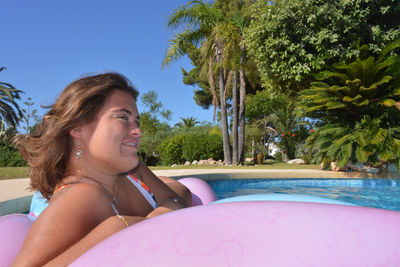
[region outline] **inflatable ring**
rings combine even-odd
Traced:
[[[217,200],[217,198],[214,192],[208,183],[202,180],[197,178],[193,178],[189,177],[190,178],[183,178],[178,180],[178,182],[182,183],[184,185],[191,191],[192,195],[192,206],[205,205],[206,205]]]
[[[71,266],[183,266],[353,266],[400,266],[400,212],[380,209],[317,203],[293,202],[255,201],[251,202],[235,202],[189,208],[158,216],[139,223],[115,234],[91,249],[75,261]]]
[[[33,224],[33,220],[29,216],[22,214],[11,214],[11,215],[0,216],[0,266],[11,266],[11,265],[18,253],[32,224]]]
[[[283,194],[269,193],[267,194],[257,194],[237,196],[223,199],[215,201],[211,204],[230,202],[245,201],[284,201],[305,202],[332,204],[358,206],[358,205],[347,202],[334,199],[320,197],[311,195],[293,194]]]

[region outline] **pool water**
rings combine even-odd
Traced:
[[[363,206],[395,210],[400,211],[400,179],[237,179],[233,180],[214,180],[208,182],[216,194],[218,199],[222,199],[235,196],[257,194],[275,193],[282,194],[303,194],[333,199]]]

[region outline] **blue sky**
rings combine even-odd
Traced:
[[[38,106],[52,104],[63,88],[75,79],[87,74],[108,71],[117,71],[127,76],[143,94],[151,90],[156,91],[163,106],[173,112],[172,120],[169,122],[171,126],[180,121],[180,117],[194,116],[200,121],[212,121],[212,109],[205,111],[193,101],[195,87],[183,85],[180,67],[191,70],[190,60],[183,58],[162,70],[161,63],[168,45],[168,40],[172,38],[174,30],[166,28],[166,20],[173,10],[189,1],[169,0],[152,1],[104,0],[1,0],[0,5],[2,21],[0,51],[0,67],[5,66],[7,70],[0,72],[0,81],[10,83],[24,92],[23,98],[31,97],[42,115],[45,111]],[[138,106],[139,111],[144,109],[139,100]]]

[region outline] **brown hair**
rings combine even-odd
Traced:
[[[46,199],[50,198],[58,182],[64,178],[67,164],[70,156],[72,144],[72,138],[68,132],[79,125],[93,121],[105,102],[107,97],[116,90],[120,90],[129,93],[136,100],[138,92],[125,76],[115,73],[106,73],[82,78],[73,82],[63,90],[54,104],[48,108],[50,109],[32,134],[18,136],[14,142],[19,149],[23,158],[28,161],[30,167],[31,187],[35,190],[39,190]]]

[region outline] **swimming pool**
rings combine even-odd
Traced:
[[[255,194],[277,193],[280,194],[303,194],[339,200],[362,206],[395,210],[400,211],[400,179],[236,179],[232,180],[213,180],[208,182],[216,194],[218,199],[222,199],[235,196]]]

